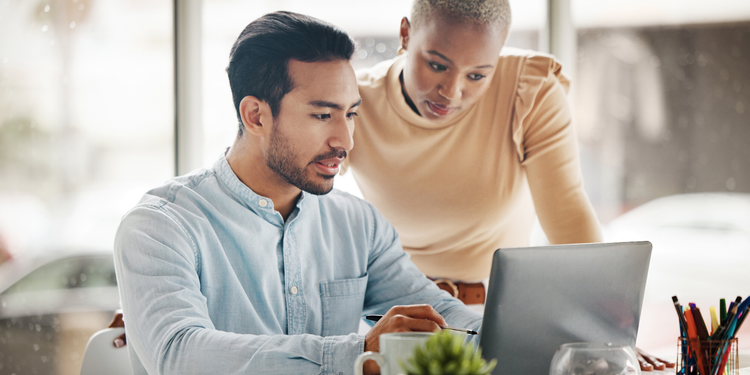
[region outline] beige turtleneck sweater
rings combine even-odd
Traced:
[[[348,161],[364,197],[378,208],[399,232],[402,244],[415,264],[428,276],[467,281],[476,281],[489,277],[492,255],[497,248],[527,246],[536,211],[547,237],[552,244],[596,242],[601,240],[600,227],[583,188],[577,144],[566,94],[570,82],[561,74],[561,66],[551,57],[528,51],[505,49],[499,58],[497,69],[489,89],[477,103],[457,114],[451,123],[436,125],[415,113],[406,103],[399,79],[405,63],[405,55],[358,73],[359,89],[363,100],[354,132],[354,146]]]

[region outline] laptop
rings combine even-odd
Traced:
[[[560,345],[573,342],[591,342],[620,344],[635,347],[637,333],[652,247],[651,242],[629,242],[625,243],[602,243],[499,249],[494,254],[480,340],[483,357],[488,360],[495,358],[499,362],[492,374],[504,374],[549,375],[551,359]]]

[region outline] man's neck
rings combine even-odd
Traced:
[[[285,222],[291,213],[301,194],[301,190],[287,182],[267,166],[264,160],[259,147],[250,147],[243,142],[236,140],[234,144],[227,153],[226,157],[230,167],[237,177],[256,194],[266,197],[272,200],[275,210],[279,212]]]

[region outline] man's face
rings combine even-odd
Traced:
[[[343,60],[310,63],[290,60],[288,64],[288,72],[294,83],[294,89],[284,96],[281,102],[279,114],[275,119],[269,141],[264,153],[267,166],[287,183],[307,192],[318,195],[329,193],[333,186],[333,179],[339,171],[341,164],[353,146],[352,135],[356,110],[361,102],[353,69],[349,61]]]

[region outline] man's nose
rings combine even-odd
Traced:
[[[329,146],[333,148],[341,148],[348,152],[353,148],[353,139],[354,121],[349,119],[346,114],[336,120],[333,125],[333,132],[329,140]]]

